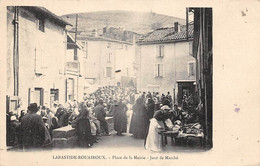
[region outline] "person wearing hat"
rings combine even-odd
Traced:
[[[22,139],[22,143],[24,148],[35,148],[40,147],[43,145],[45,138],[45,126],[42,117],[35,113],[39,110],[38,109],[37,103],[33,103],[28,106],[28,112],[21,120],[21,127]]]
[[[158,152],[162,151],[162,139],[158,132],[166,130],[173,127],[173,124],[168,121],[170,121],[168,118],[168,112],[170,111],[170,107],[167,105],[163,105],[160,110],[156,111],[153,117],[150,121],[150,125],[149,127],[148,134],[145,140],[145,149],[148,150]]]
[[[104,109],[103,102],[103,100],[99,100],[99,101],[98,105],[94,108],[94,110],[97,120],[101,121],[100,122],[100,123],[101,130],[102,128],[105,133],[105,136],[109,136],[112,134],[109,134],[108,127],[108,125],[105,119],[106,115],[106,113]]]

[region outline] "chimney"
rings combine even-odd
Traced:
[[[106,34],[107,30],[107,27],[104,27],[103,30],[103,34]]]
[[[180,33],[180,24],[178,22],[174,22],[174,32],[178,33],[179,31]]]
[[[95,28],[92,32],[92,36],[95,37],[99,36],[98,35],[97,30]]]

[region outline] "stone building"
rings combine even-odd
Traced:
[[[43,105],[51,108],[53,100],[58,100],[63,104],[66,100],[65,89],[66,85],[65,72],[65,62],[67,34],[65,29],[68,23],[45,8],[39,7],[20,6],[18,7],[11,6],[7,8],[7,87],[6,91],[7,97],[8,110],[17,110],[18,108],[26,110],[29,103],[35,102],[39,105]]]
[[[90,84],[95,84],[101,86],[114,85],[112,86],[122,85],[122,77],[134,77],[134,70],[133,65],[135,53],[135,46],[133,43],[109,38],[96,35],[98,34],[93,34],[93,36],[78,36],[78,40],[85,49],[86,51],[86,63],[85,67],[86,73],[86,78]]]
[[[195,59],[192,55],[193,25],[189,26],[188,33],[188,39],[187,36],[186,29],[178,23],[176,22],[174,27],[166,28],[161,28],[149,33],[137,42],[136,57],[135,56],[136,61],[135,62],[137,70],[137,90],[139,91],[164,93],[166,95],[169,91],[172,95],[174,100],[180,104],[181,99],[184,94],[189,94],[194,92],[195,88]]]

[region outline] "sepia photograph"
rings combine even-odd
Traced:
[[[30,154],[35,156],[26,162],[31,164],[52,165],[51,162],[61,162],[65,164],[82,162],[105,165],[106,162],[115,161],[122,162],[135,161],[142,166],[146,161],[148,165],[159,164],[163,165],[187,163],[190,159],[194,160],[192,165],[200,165],[195,159],[216,152],[227,136],[231,136],[234,142],[241,139],[229,126],[232,120],[225,126],[227,116],[236,119],[238,114],[243,114],[244,108],[240,100],[231,102],[232,117],[223,110],[229,97],[220,94],[225,89],[232,96],[225,79],[221,80],[221,72],[227,72],[231,58],[223,61],[214,55],[220,53],[215,51],[215,42],[220,43],[220,36],[224,37],[222,45],[228,44],[225,39],[225,33],[221,32],[221,21],[213,19],[221,17],[221,6],[177,4],[171,8],[166,4],[174,4],[167,1],[157,6],[158,2],[149,1],[133,2],[144,6],[124,5],[124,1],[109,4],[102,1],[77,4],[64,1],[64,3],[54,3],[28,4],[24,3],[10,4],[4,6],[5,28],[5,54],[4,69],[5,75],[4,82],[5,126],[1,126],[1,133],[5,154],[18,156],[18,161]],[[237,13],[233,12],[241,17],[240,21],[247,25],[252,7],[245,7]],[[0,165],[13,165],[14,161],[0,153]],[[219,162],[210,164],[209,157],[202,165],[217,165],[222,163],[220,158],[229,158],[219,151],[223,155],[218,157]],[[255,144],[259,146],[259,137],[254,137]],[[216,90],[222,83],[224,88],[220,91]],[[239,159],[239,164],[244,166],[243,159]],[[222,128],[223,137],[218,134]],[[215,26],[220,35],[216,36]],[[217,45],[217,51],[222,49]],[[260,154],[258,150],[254,155]]]
[[[212,147],[212,43],[212,8],[183,8],[182,12],[185,18],[181,18],[157,13],[153,11],[148,12],[114,11],[103,11],[69,14],[58,16],[46,8],[38,6],[7,6],[7,64],[6,119],[6,144],[9,150],[27,150],[32,148],[43,149],[70,148],[103,148],[111,146],[135,146],[144,150],[162,152],[167,145],[167,150],[172,151],[197,148],[206,150]]]

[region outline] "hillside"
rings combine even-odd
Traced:
[[[154,13],[150,12],[143,13],[143,12],[121,11],[99,11],[97,12],[77,13],[79,14],[78,21],[78,30],[81,31],[89,32],[93,30],[94,29],[101,29],[105,26],[119,28],[118,27],[124,28],[126,30],[135,32],[141,34],[145,34],[154,30],[158,28],[167,27],[173,27],[174,23],[175,22],[179,22],[181,24],[185,24],[185,20],[180,18],[164,15]],[[68,15],[63,15],[62,18],[71,23],[75,27],[75,20],[76,15],[74,14],[66,14]]]

